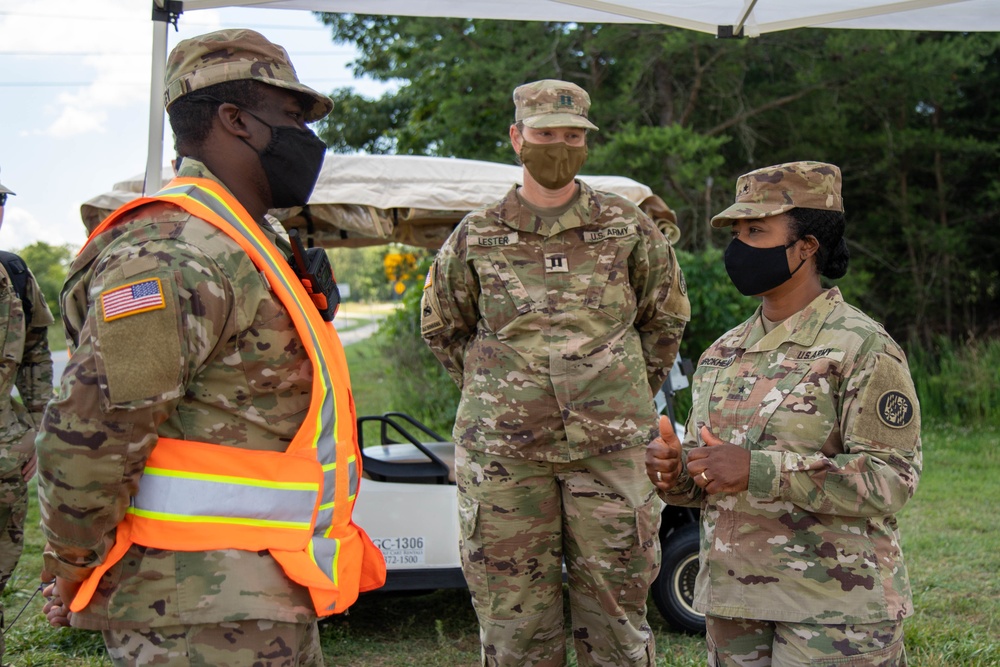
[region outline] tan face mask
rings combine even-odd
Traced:
[[[573,147],[561,142],[549,144],[537,144],[523,140],[520,155],[521,161],[530,174],[539,184],[548,189],[557,190],[569,184],[575,177],[587,159],[588,154],[587,145]]]

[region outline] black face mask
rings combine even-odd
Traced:
[[[768,248],[756,248],[734,238],[726,249],[724,257],[727,272],[735,287],[745,296],[756,296],[768,291],[786,282],[805,263],[803,259],[794,271],[789,272],[786,250],[797,242]]]
[[[270,142],[258,155],[270,187],[272,198],[272,208],[289,208],[306,204],[318,178],[327,148],[326,144],[310,130],[291,126],[272,126],[254,114],[244,109],[244,111],[271,129],[272,135]],[[252,145],[244,139],[245,143],[253,149]]]

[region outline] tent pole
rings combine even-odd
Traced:
[[[734,35],[741,36],[743,32],[744,26],[749,18],[752,11],[757,3],[757,0],[749,0],[744,7],[740,14],[738,22],[734,27],[733,30]]]
[[[834,23],[870,17],[887,15],[966,2],[970,0],[904,0],[897,2],[864,7],[825,14],[821,14],[782,21],[776,21],[759,25],[760,32],[774,32],[805,27],[835,28]]]
[[[180,3],[172,0],[152,0],[153,36],[150,90],[149,125],[146,168],[142,194],[150,194],[159,190],[162,186],[164,115],[163,103],[165,86],[164,81],[165,66],[167,54],[167,35],[168,27],[172,22],[175,26],[180,12]]]
[[[143,189],[143,195],[158,191],[162,184],[163,139],[164,131],[164,112],[163,107],[164,77],[168,26],[167,22],[153,21],[153,39],[149,117],[149,128],[146,171]]]

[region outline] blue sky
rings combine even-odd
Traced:
[[[82,245],[86,236],[78,211],[82,202],[145,170],[149,115],[150,56],[153,31],[148,0],[0,0],[0,182],[18,194],[8,199],[0,235],[1,249],[18,249],[40,239],[53,244]],[[246,8],[192,11],[182,15],[177,32],[169,28],[168,49],[184,38],[222,28],[249,27],[286,48],[303,82],[323,92],[349,86],[372,98],[388,89],[383,83],[354,79],[349,64],[356,54],[351,46],[333,44],[329,31],[310,12]],[[165,130],[165,155],[172,154],[169,124]]]

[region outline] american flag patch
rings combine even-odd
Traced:
[[[122,317],[165,307],[163,292],[159,278],[153,278],[112,289],[101,294],[101,301],[104,321],[111,321]]]

